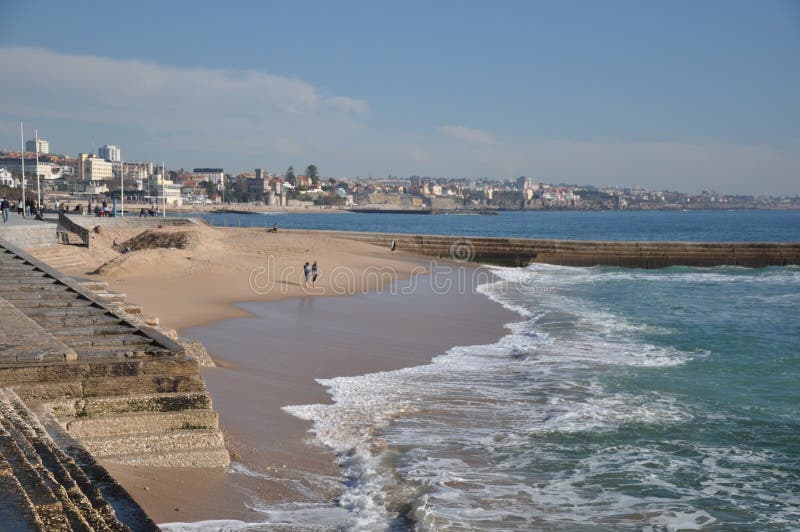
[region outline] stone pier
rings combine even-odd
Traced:
[[[433,257],[506,266],[524,266],[534,262],[566,266],[611,266],[631,268],[659,268],[671,266],[690,266],[709,267],[726,265],[749,267],[800,265],[800,243],[742,242],[670,242],[648,241],[580,241],[533,239],[424,235],[334,231],[314,231],[338,238],[362,241],[388,249],[392,240],[396,241],[399,250]]]

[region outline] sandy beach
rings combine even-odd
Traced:
[[[327,392],[315,379],[393,370],[426,363],[453,346],[493,342],[504,333],[503,324],[513,320],[512,314],[474,291],[475,267],[437,271],[437,290],[431,284],[430,270],[439,266],[423,258],[404,254],[392,255],[388,250],[357,242],[330,239],[323,234],[268,233],[262,229],[222,229],[201,225],[190,228],[182,249],[143,249],[124,254],[115,251],[143,230],[105,231],[95,236],[92,249],[74,248],[86,264],[83,271],[69,272],[108,281],[110,289],[126,293],[129,301],[143,304],[145,313],[159,316],[162,326],[179,330],[181,335],[204,342],[218,366],[203,371],[233,461],[231,471],[131,467],[107,464],[112,472],[158,523],[220,519],[259,522],[258,505],[291,502],[328,503],[339,491],[343,480],[330,452],[313,441],[309,423],[281,410],[286,405],[330,402]],[[314,289],[304,287],[302,266],[305,261],[318,260],[321,273]],[[186,233],[186,228],[166,228],[154,231],[162,235],[146,240],[151,244],[167,234]],[[478,280],[485,281],[488,274],[484,270]]]

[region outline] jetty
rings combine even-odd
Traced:
[[[398,250],[439,258],[504,266],[526,266],[532,263],[540,263],[565,266],[607,266],[650,269],[677,266],[711,267],[728,265],[754,268],[800,264],[800,243],[744,242],[673,242],[651,241],[583,241],[488,237],[428,235],[337,231],[326,231],[333,238],[356,240],[387,248],[394,240]]]

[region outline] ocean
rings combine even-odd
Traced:
[[[800,520],[800,268],[671,268],[654,271],[533,265],[523,269],[495,268],[499,280],[480,288],[487,296],[518,313],[519,321],[508,324],[508,334],[492,345],[456,346],[427,365],[391,372],[321,381],[336,402],[332,405],[287,406],[289,412],[314,422],[315,435],[334,450],[350,482],[340,504],[348,511],[344,529],[496,530],[622,530],[797,530]]]
[[[800,530],[800,266],[753,269],[731,267],[640,270],[604,267],[576,268],[534,264],[524,268],[493,268],[496,279],[480,286],[478,291],[517,314],[503,337],[493,344],[452,347],[428,364],[395,371],[321,380],[334,404],[286,405],[285,411],[312,422],[314,438],[334,450],[347,484],[336,504],[257,509],[270,520],[288,527],[354,530]],[[508,217],[462,217],[508,225],[494,233],[571,238],[689,240],[799,240],[800,212],[727,211],[675,213],[513,213]],[[605,223],[575,224],[573,216],[582,215],[610,216]],[[530,226],[553,214],[558,215],[548,231]],[[425,233],[442,232],[442,224],[428,215]],[[388,215],[309,215],[327,217],[332,225],[352,217]]]
[[[205,213],[197,215],[213,225],[233,227],[271,227],[276,223],[282,228],[454,235],[588,240],[701,241],[749,241],[800,242],[800,210],[716,210],[712,211],[504,211],[494,215],[471,215],[461,214],[443,215],[351,213],[347,212],[321,213],[261,213],[249,214]],[[187,216],[184,212],[174,216]]]

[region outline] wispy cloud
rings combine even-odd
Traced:
[[[370,104],[362,99],[327,94],[305,81],[252,70],[182,69],[141,61],[63,54],[41,49],[18,47],[0,47],[0,62],[13,76],[4,77],[0,113],[9,116],[100,124],[127,128],[139,127],[162,140],[169,139],[200,151],[237,149],[268,149],[293,154],[316,152],[316,145],[325,146],[327,133],[354,127],[360,118],[370,113]]]
[[[470,128],[462,126],[445,125],[438,128],[441,132],[452,137],[469,142],[479,144],[491,144],[494,142],[491,135],[487,132],[479,129]]]
[[[381,113],[363,99],[327,92],[303,80],[252,70],[180,68],[150,62],[65,54],[36,48],[0,47],[0,61],[6,74],[0,85],[0,144],[13,149],[19,144],[18,121],[25,118],[27,127],[37,127],[57,150],[74,154],[107,142],[121,145],[125,158],[166,159],[171,164],[193,166],[222,166],[234,172],[259,166],[280,172],[285,166],[317,163],[325,174],[337,176],[429,175],[453,177],[476,176],[514,177],[524,175],[541,180],[594,184],[639,185],[692,191],[710,187],[727,192],[800,194],[800,143],[796,140],[777,145],[765,145],[673,140],[669,142],[539,139],[506,133],[497,140],[488,131],[457,125],[441,125],[435,116],[421,118],[418,131],[399,131],[380,121]]]

